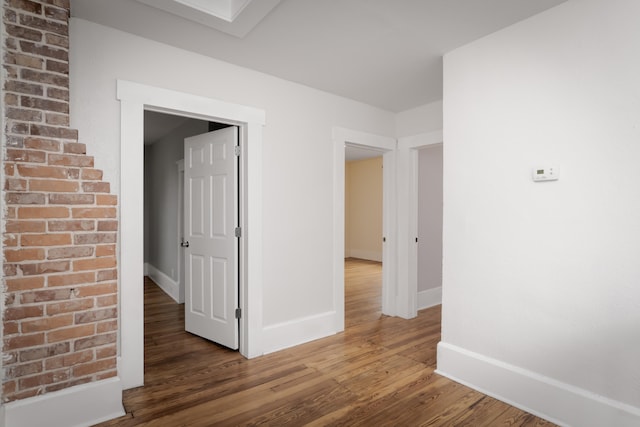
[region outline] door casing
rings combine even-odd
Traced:
[[[241,181],[240,192],[240,225],[246,231],[240,240],[240,307],[243,313],[240,322],[240,353],[249,358],[262,355],[260,335],[262,328],[262,129],[265,123],[265,114],[263,110],[204,97],[122,80],[117,80],[117,97],[121,108],[120,169],[122,185],[120,189],[119,270],[120,294],[118,375],[125,390],[144,385],[143,264],[143,219],[144,111],[148,110],[239,126],[240,132],[240,144],[243,154],[240,166]]]

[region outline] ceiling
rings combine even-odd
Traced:
[[[166,11],[137,0],[72,0],[72,16],[81,18],[138,35],[352,99],[393,112],[404,111],[442,98],[442,55],[447,52],[561,3],[566,0],[280,0],[246,35],[238,37]],[[185,1],[163,0],[161,3]]]

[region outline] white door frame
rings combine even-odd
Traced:
[[[412,318],[417,316],[418,306],[417,274],[418,268],[417,250],[418,220],[418,149],[443,142],[443,131],[436,131],[398,139],[397,162],[397,219],[398,233],[397,256],[398,264],[397,268],[398,276],[398,310],[397,315],[404,318]]]
[[[389,197],[383,200],[383,232],[387,241],[383,244],[383,256],[382,313],[389,315],[396,316],[396,277],[395,270],[396,266],[395,187],[395,162],[396,142],[394,138],[380,136],[334,126],[333,130],[334,152],[334,231],[333,253],[334,257],[333,269],[334,303],[336,315],[336,331],[344,331],[344,274],[345,210],[345,145],[351,145],[383,151],[383,186]]]
[[[119,287],[120,305],[118,375],[122,381],[123,389],[144,385],[143,262],[143,232],[144,158],[143,153],[144,111],[148,110],[240,126],[240,143],[243,154],[241,162],[240,223],[243,228],[240,253],[242,265],[240,275],[240,305],[242,312],[240,323],[240,353],[249,358],[261,355],[262,306],[262,129],[265,123],[265,111],[257,109],[194,95],[117,79],[117,98],[120,102],[121,112],[120,171],[121,175],[119,245]]]

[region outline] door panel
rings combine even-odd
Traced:
[[[235,235],[238,214],[237,181],[238,160],[235,151],[239,135],[235,126],[185,139],[185,239],[188,243],[185,253],[186,262],[185,281],[185,330],[233,349],[238,349],[238,321],[235,317],[235,310],[238,305],[238,240]]]

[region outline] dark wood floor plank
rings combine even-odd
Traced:
[[[244,359],[239,353],[184,332],[184,306],[177,304],[149,280],[145,280],[145,386],[123,392],[127,415],[98,426],[231,426],[254,425],[281,426],[414,426],[553,426],[547,422],[436,374],[436,347],[440,339],[441,306],[420,311],[417,317],[409,320],[385,316],[381,312],[381,263],[349,259],[345,264],[345,332],[251,360]]]

